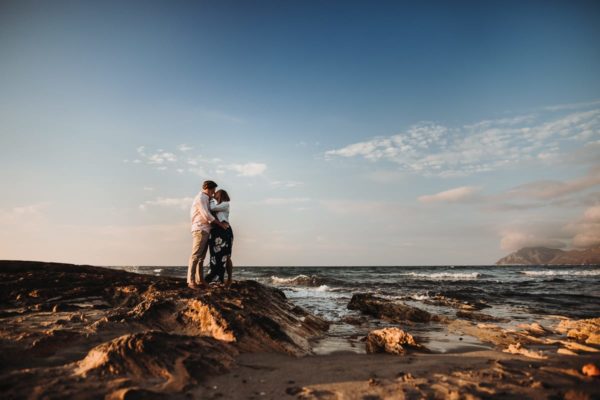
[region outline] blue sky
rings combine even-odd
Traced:
[[[232,194],[232,221],[236,235],[234,260],[240,265],[379,265],[486,264],[525,244],[583,248],[600,242],[600,46],[600,6],[595,2],[424,2],[418,5],[398,2],[143,2],[5,2],[0,5],[0,177],[4,190],[0,200],[0,257],[105,264],[184,265],[190,248],[188,206],[203,180],[211,177]]]

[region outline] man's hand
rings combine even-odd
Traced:
[[[226,230],[228,229],[230,225],[229,226],[228,222],[221,222],[220,225],[222,229]]]

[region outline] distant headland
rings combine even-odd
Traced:
[[[496,262],[496,265],[600,265],[600,245],[581,250],[565,250],[543,247],[525,247],[502,258]]]

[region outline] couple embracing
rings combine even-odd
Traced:
[[[228,193],[224,190],[217,190],[217,185],[214,181],[208,180],[203,183],[202,190],[194,199],[190,213],[192,224],[191,229],[193,238],[192,253],[188,264],[187,281],[189,288],[195,288],[204,287],[216,278],[223,284],[226,270],[228,276],[227,285],[231,284],[233,265],[231,259],[233,239],[233,232],[229,223],[229,205],[230,199]],[[210,248],[210,271],[205,277],[203,273],[203,262]]]

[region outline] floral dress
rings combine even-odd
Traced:
[[[224,282],[224,277],[226,269],[226,264],[227,258],[231,256],[232,252],[233,236],[233,232],[230,225],[227,230],[217,226],[212,227],[209,239],[210,259],[210,272],[206,277],[206,281],[210,282],[217,276],[221,282]],[[229,204],[227,203],[222,203],[218,205],[211,204],[211,210],[226,211],[228,216]]]

